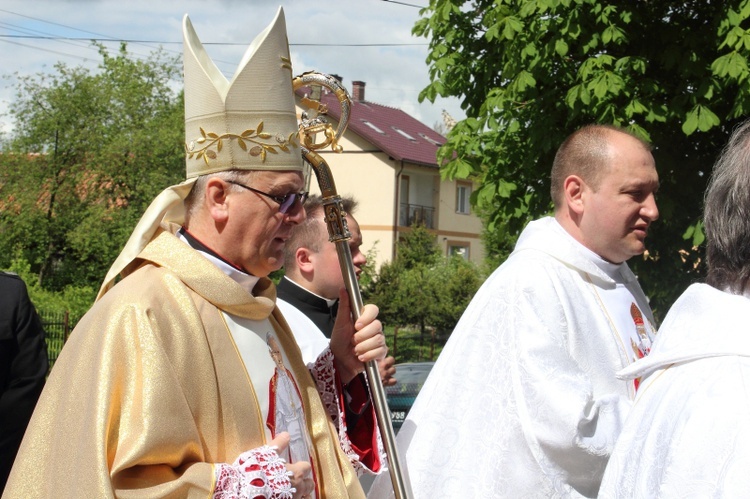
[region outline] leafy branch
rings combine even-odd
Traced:
[[[220,135],[213,132],[207,132],[200,126],[201,137],[186,144],[186,151],[189,159],[203,159],[207,165],[210,160],[216,159],[223,148],[225,141],[235,140],[240,148],[251,156],[260,156],[262,162],[265,162],[267,153],[278,154],[278,150],[289,153],[290,147],[297,148],[297,131],[290,133],[287,138],[280,134],[273,135],[263,131],[263,121],[254,129],[246,129],[240,134],[227,133]],[[196,150],[196,144],[204,145]],[[275,138],[275,142],[264,142]]]

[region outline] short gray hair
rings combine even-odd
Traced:
[[[735,129],[714,166],[706,193],[704,207],[704,220],[707,245],[708,283],[716,288],[742,294],[747,288],[750,277],[750,119]]]
[[[205,192],[207,181],[211,178],[219,178],[227,182],[238,181],[236,182],[250,183],[255,175],[256,171],[240,170],[228,170],[199,176],[193,186],[190,192],[184,201],[185,209],[185,223],[188,224],[192,216],[200,209]],[[238,190],[242,188],[230,183],[229,190]]]

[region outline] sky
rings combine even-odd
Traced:
[[[294,75],[313,70],[341,76],[345,87],[351,92],[351,81],[365,81],[365,98],[369,101],[401,109],[430,127],[442,122],[443,108],[456,120],[465,117],[457,99],[439,99],[434,103],[418,101],[418,93],[430,82],[427,65],[428,40],[411,35],[411,30],[428,0],[180,0],[3,0],[0,4],[0,77],[0,132],[11,133],[13,124],[7,112],[9,102],[14,98],[17,76],[56,71],[54,65],[60,62],[72,67],[81,66],[95,70],[100,60],[97,49],[89,42],[93,38],[103,42],[111,54],[119,50],[120,39],[128,42],[128,51],[133,57],[144,58],[161,46],[169,55],[182,56],[182,17],[188,14],[199,37],[221,71],[230,79],[247,46],[273,19],[279,6],[284,7]]]

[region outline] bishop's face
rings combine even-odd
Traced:
[[[286,213],[280,213],[280,204],[266,196],[238,186],[231,186],[227,183],[229,191],[227,198],[227,219],[222,229],[222,255],[251,274],[263,278],[272,272],[281,268],[283,264],[283,250],[292,227],[305,219],[305,211],[301,203],[295,202]],[[260,171],[249,176],[246,185],[274,196],[284,196],[290,193],[297,193],[303,190],[304,182],[301,172]]]

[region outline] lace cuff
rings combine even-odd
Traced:
[[[215,465],[215,486],[212,499],[263,498],[268,499],[292,499],[295,490],[292,486],[286,468],[284,460],[280,458],[275,450],[267,445],[242,453],[232,465],[223,463]]]
[[[339,389],[341,385],[334,366],[334,357],[329,347],[320,354],[315,363],[310,366],[311,375],[315,381],[325,408],[335,426],[338,433],[340,446],[349,459],[357,475],[374,472],[363,463],[360,455],[355,451],[347,430],[347,423],[345,415],[344,400]],[[385,455],[379,430],[375,424],[376,445],[379,456],[378,462],[383,462]],[[370,406],[369,410],[374,410]]]
[[[334,364],[334,357],[330,348],[326,348],[319,356],[313,365],[309,365],[312,376],[316,383],[317,388],[327,412],[331,418],[336,428],[339,428],[341,419],[343,415],[339,407],[339,395]]]

